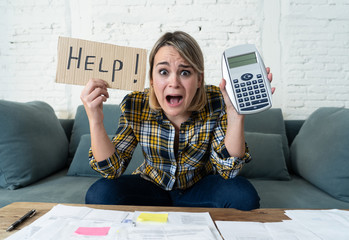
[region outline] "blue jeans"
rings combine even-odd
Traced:
[[[87,192],[85,202],[88,204],[123,205],[137,205],[160,206],[200,207],[221,208],[235,208],[241,210],[249,210],[259,208],[259,197],[253,185],[247,180],[240,176],[230,179],[225,180],[220,175],[209,175],[205,177],[188,189],[184,190],[175,190],[167,191],[162,189],[155,184],[142,178],[138,175],[123,175],[116,179],[100,179],[93,184]]]

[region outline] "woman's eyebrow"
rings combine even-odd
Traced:
[[[167,62],[160,62],[156,64],[156,66],[160,65],[164,65],[169,66],[169,63]]]
[[[156,64],[156,66],[163,65],[170,66],[170,64],[168,62],[164,61],[165,62],[160,62]],[[180,64],[179,67],[184,68],[192,68],[192,66],[190,65]]]
[[[192,66],[190,65],[186,65],[180,64],[179,67],[186,68],[192,68]]]

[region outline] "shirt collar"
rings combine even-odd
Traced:
[[[155,110],[151,109],[150,112],[148,120],[155,120],[159,123],[157,124],[162,124],[165,122],[170,122],[162,110]],[[192,124],[196,121],[200,121],[200,122],[204,121],[205,115],[205,108],[204,108],[199,111],[193,111],[189,118],[188,119],[185,123],[186,124]]]

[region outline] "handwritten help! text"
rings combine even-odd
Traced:
[[[137,48],[125,47],[109,44],[100,43],[77,39],[60,37],[58,45],[58,65],[57,69],[56,82],[70,84],[85,85],[90,78],[99,78],[107,81],[110,87],[113,88],[127,90],[137,90],[139,91],[144,89],[146,66],[146,50]]]

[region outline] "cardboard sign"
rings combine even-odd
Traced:
[[[64,37],[59,37],[58,44],[58,62],[56,78],[56,83],[61,83],[81,85],[86,85],[90,78],[99,78],[105,80],[111,88],[134,91],[135,90],[140,91],[144,90],[146,67],[146,63],[147,53],[145,49],[118,46],[114,45]]]

